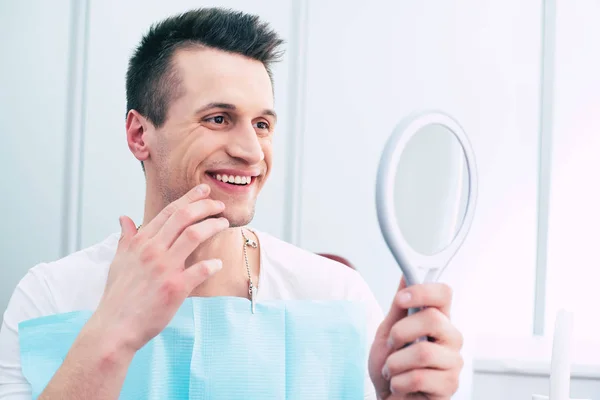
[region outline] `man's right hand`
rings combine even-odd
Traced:
[[[185,195],[167,206],[149,223],[138,230],[130,217],[120,217],[122,233],[115,256],[110,268],[104,293],[96,311],[89,321],[95,329],[101,329],[105,335],[117,339],[122,346],[134,353],[162,331],[166,327],[190,292],[222,267],[220,259],[204,260],[186,268],[186,260],[199,245],[230,226],[226,218],[210,218],[224,211],[224,203],[207,198],[211,188],[204,184],[193,189]]]
[[[223,203],[208,199],[210,188],[206,185],[201,185],[163,209],[154,219],[138,231],[132,220],[127,217],[120,218],[122,233],[115,256],[109,270],[106,286],[98,307],[78,336],[62,364],[40,396],[39,400],[72,399],[114,399],[118,398],[130,364],[136,352],[166,327],[190,292],[221,268],[221,260],[204,260],[186,268],[186,260],[199,245],[230,225],[225,218],[209,218],[224,211]]]

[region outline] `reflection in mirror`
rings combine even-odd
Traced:
[[[458,139],[449,129],[439,124],[431,124],[423,128],[410,139],[405,148],[398,164],[394,182],[394,204],[397,223],[408,244],[416,251],[425,255],[434,255],[448,246],[455,237],[463,223],[467,207],[469,188],[469,174],[464,151]]]

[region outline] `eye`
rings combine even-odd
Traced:
[[[220,125],[221,123],[222,125],[225,121],[225,117],[221,115],[217,115],[219,116],[214,116],[206,119],[207,122],[213,122]]]
[[[256,127],[259,129],[264,130],[262,129],[268,130],[269,128],[269,124],[263,121],[260,121],[256,123]]]

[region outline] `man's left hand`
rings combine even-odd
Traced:
[[[407,288],[403,278],[389,312],[378,329],[370,352],[369,363],[369,373],[377,392],[378,399],[385,400],[425,399],[430,400],[447,400],[457,391],[460,373],[463,366],[463,360],[460,353],[463,343],[463,335],[450,323],[450,310],[452,299],[451,289],[446,284],[436,283],[415,285]],[[424,307],[426,308],[408,317],[408,308]],[[430,341],[411,343],[423,336],[429,337]]]

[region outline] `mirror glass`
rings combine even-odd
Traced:
[[[470,179],[464,151],[459,141],[450,129],[440,124],[431,124],[418,131],[408,142],[400,158],[394,180],[394,205],[397,223],[407,243],[416,251],[425,255],[434,255],[449,245],[456,236],[464,221],[468,200]]]

